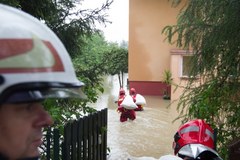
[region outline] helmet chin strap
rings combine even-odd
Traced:
[[[39,157],[30,157],[26,158],[22,158],[16,160],[40,160]],[[0,160],[9,160],[9,158],[4,155],[0,153]]]
[[[194,158],[190,157],[184,155],[178,154],[179,157],[185,160],[196,160]]]
[[[38,157],[33,157],[31,158],[22,158],[17,160],[40,160],[40,158]]]

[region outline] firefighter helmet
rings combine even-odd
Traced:
[[[131,88],[130,91],[130,95],[136,95],[136,91],[135,88]]]
[[[203,157],[209,157],[207,156],[216,157],[220,159],[221,159],[218,155],[218,153],[213,149],[215,148],[214,141],[214,133],[212,128],[205,121],[200,119],[196,119],[188,122],[182,125],[177,132],[174,137],[173,147],[175,156],[176,155],[178,155],[183,158],[185,156],[191,157],[195,159],[200,156]]]
[[[121,87],[119,91],[119,95],[122,95],[120,96],[125,95],[125,90],[122,88]]]
[[[172,155],[165,155],[163,156],[162,156],[158,159],[161,160],[184,160],[182,158]]]
[[[60,40],[45,24],[32,16],[18,9],[8,6],[0,4],[0,16],[1,20],[0,27],[0,103],[13,103],[27,101],[33,101],[50,97],[56,98],[77,97],[83,95],[80,88],[84,85],[82,82],[77,79],[69,54]]]

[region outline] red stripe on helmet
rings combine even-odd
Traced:
[[[0,42],[0,60],[3,60],[4,62],[4,59],[14,57],[23,55],[32,50],[34,46],[33,41],[33,39],[1,39]],[[64,67],[63,63],[56,50],[53,46],[49,41],[43,41],[41,40],[46,47],[47,48],[48,48],[54,59],[54,65],[50,67],[23,67],[15,65],[17,66],[15,67],[0,67],[0,73],[23,73],[42,72],[62,72],[64,71]]]

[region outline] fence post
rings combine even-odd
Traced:
[[[60,148],[59,144],[59,140],[60,136],[59,131],[58,129],[54,129],[53,132],[53,154],[54,160],[59,160],[60,159],[59,154]]]
[[[103,139],[103,133],[104,135],[103,128],[103,120],[102,116],[103,114],[103,110],[101,110],[98,115],[99,120],[100,124],[99,122],[99,127],[100,133],[99,131],[100,139],[100,160],[104,160],[104,154]]]
[[[92,127],[92,131],[93,145],[93,152],[92,150],[93,154],[93,160],[97,160],[98,157],[97,152],[98,141],[96,140],[98,139],[97,134],[97,130],[96,132],[97,128],[97,113],[93,113],[92,119],[93,123]]]
[[[102,110],[101,110],[100,115],[101,121],[100,119],[101,125],[101,160],[106,160],[107,156],[107,108],[106,108]]]
[[[78,146],[78,150],[77,148],[78,154],[77,153],[78,160],[83,160],[83,120],[81,117],[78,121],[78,128],[77,132],[78,134],[77,139],[78,143],[77,141]]]
[[[72,157],[71,160],[77,160],[77,121],[73,121],[75,122],[72,122],[71,127],[71,153]]]
[[[92,132],[93,117],[92,119],[93,115],[94,114],[90,114],[88,117],[88,127],[87,125],[88,129],[88,137],[87,135],[88,143],[88,158],[89,160],[93,160],[92,157],[92,150],[93,145],[92,141],[93,143],[92,138],[92,134],[93,130]]]
[[[85,117],[83,117],[83,132],[82,130],[83,134],[83,160],[87,160],[88,154],[87,156],[88,151],[87,148],[88,148],[87,144],[88,145],[87,141],[88,127],[87,128],[88,124],[88,119]]]
[[[71,141],[71,124],[69,123],[67,123],[64,128],[64,138],[62,149],[63,160],[71,160],[71,145],[70,147]]]
[[[51,130],[51,128],[48,129],[46,135],[46,159],[49,160],[52,158],[55,160],[63,159],[62,160],[107,160],[107,108],[102,110],[95,113],[90,114],[81,118],[77,121],[67,123],[64,128],[63,140],[61,144],[61,152],[60,150],[60,134],[58,129]],[[51,144],[51,138],[53,138],[53,144]],[[53,153],[51,153],[51,147],[53,147]],[[60,158],[60,152],[62,156]]]
[[[104,160],[108,159],[107,158],[107,131],[108,127],[107,129],[108,114],[108,110],[106,107],[103,111],[103,115],[104,129],[103,143],[104,147],[103,146],[104,154]]]
[[[50,160],[51,156],[51,151],[50,153],[51,149],[50,147],[51,143],[51,128],[49,128],[47,129],[46,140],[47,144],[46,145],[46,159],[49,160]]]

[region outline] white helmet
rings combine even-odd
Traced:
[[[44,24],[40,21],[32,16],[18,9],[0,4],[0,103],[13,103],[39,100],[47,98],[55,98],[80,97],[82,93],[80,89],[84,84],[77,79],[71,60],[64,46],[57,36]]]
[[[183,160],[183,159],[174,155],[165,155],[163,156],[162,156],[158,159],[161,160]]]

